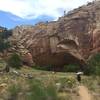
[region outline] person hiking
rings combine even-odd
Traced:
[[[81,75],[84,73],[82,72],[78,72],[76,73],[77,75],[77,80],[80,84],[81,80]]]
[[[80,84],[81,80],[81,75],[79,74],[77,74],[77,80]]]

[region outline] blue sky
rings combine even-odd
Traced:
[[[46,21],[57,20],[58,18],[58,17],[62,16],[64,11],[68,12],[68,11],[78,7],[84,4],[85,4],[90,1],[94,1],[92,0],[0,0],[0,25],[4,26],[8,28],[12,28],[16,26],[17,25],[26,24],[30,25],[28,24],[34,25],[34,24],[39,22],[42,21]]]

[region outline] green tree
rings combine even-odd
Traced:
[[[0,37],[3,39],[8,39],[10,35],[11,37],[12,33],[12,30],[8,30],[6,29],[2,32],[0,32]]]
[[[8,65],[15,68],[19,69],[22,65],[22,61],[20,56],[16,53],[15,53],[13,54],[12,54],[10,58],[8,60]]]
[[[98,53],[94,55],[91,57],[92,58],[88,60],[89,65],[88,72],[91,74],[100,75],[100,53]]]
[[[10,43],[8,41],[4,41],[4,40],[0,38],[0,52],[2,52],[10,47]]]
[[[7,28],[0,27],[0,30],[2,30],[0,33],[0,52],[2,52],[10,47],[10,44],[7,39],[8,39],[8,38],[12,33],[12,31],[10,30],[5,29]]]

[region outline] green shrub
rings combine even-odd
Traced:
[[[96,84],[95,84],[97,80],[96,79],[95,81],[96,77],[95,78],[90,76],[91,77],[86,77],[82,79],[82,84],[83,84],[88,87],[89,90],[95,91],[96,87]]]
[[[8,39],[8,38],[12,33],[12,31],[11,30],[7,30],[7,29],[2,27],[2,30],[4,31],[0,32],[0,52],[2,52],[10,47],[11,47],[11,46],[7,39]]]
[[[40,70],[43,70],[48,71],[52,70],[52,66],[50,65],[46,66],[34,66],[33,68]]]
[[[38,80],[34,80],[36,79],[32,80],[29,82],[29,87],[30,85],[29,90],[29,92],[27,96],[27,100],[57,100],[57,96],[56,89],[52,84],[49,84],[46,88],[43,83]]]
[[[68,93],[71,89],[75,88],[77,83],[76,82],[75,78],[71,77],[63,77],[61,78],[56,82],[60,85],[57,87],[58,92],[62,93],[60,92],[66,92],[67,89],[69,91],[67,91]]]
[[[77,65],[73,65],[69,64],[71,65],[65,65],[63,69],[64,72],[77,72],[79,70],[79,66]]]
[[[4,31],[0,33],[0,37],[4,39],[5,39],[9,38],[12,34],[12,30],[5,29]]]
[[[46,94],[44,88],[40,82],[36,80],[36,81],[33,80],[29,82],[30,87],[29,88],[29,93],[27,99],[30,100],[46,100]]]
[[[76,85],[76,81],[73,77],[69,77],[66,79],[67,83],[67,87],[72,88]]]
[[[20,85],[12,84],[14,85],[12,85],[8,88],[9,94],[9,98],[8,96],[9,99],[7,100],[18,100],[18,95],[21,90],[21,89]]]
[[[0,52],[2,52],[12,46],[10,44],[8,41],[4,41],[4,40],[0,38]]]
[[[45,100],[58,100],[57,97],[58,99],[57,94],[57,90],[54,84],[52,83],[50,83],[46,88],[47,95],[47,99]]]
[[[8,65],[15,68],[19,69],[22,65],[22,61],[20,56],[16,53],[15,53],[13,54],[12,54],[10,58],[8,60]]]
[[[95,54],[95,55],[91,57],[92,58],[88,60],[89,66],[87,70],[88,73],[96,75],[100,75],[100,53],[99,53]]]

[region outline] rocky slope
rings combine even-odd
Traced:
[[[32,55],[31,57],[36,65],[42,65],[40,66],[49,65],[56,66],[60,67],[66,64],[73,63],[77,63],[81,64],[81,65],[85,63],[86,59],[92,54],[100,51],[100,1],[94,1],[96,2],[89,3],[71,11],[67,14],[59,18],[58,21],[49,22],[43,23],[42,22],[37,24],[34,26],[17,26],[13,31],[13,35],[11,41],[14,41],[11,43],[16,43],[16,45],[20,45],[27,49],[30,54]]]

